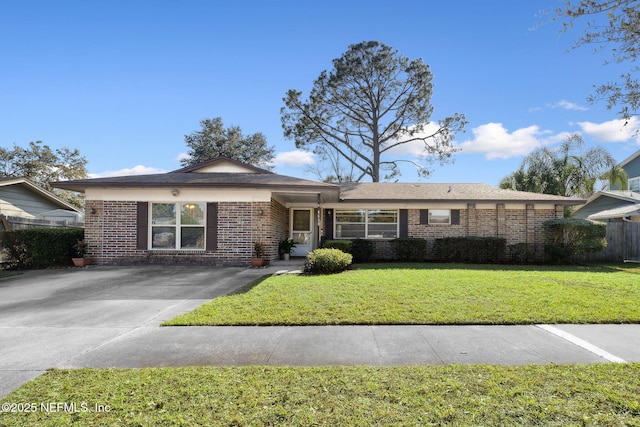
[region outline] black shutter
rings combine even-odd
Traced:
[[[399,236],[400,238],[404,238],[408,237],[408,210],[406,209],[400,209],[399,212]]]
[[[428,209],[420,209],[420,216],[419,223],[422,225],[427,225],[428,223]]]
[[[334,238],[333,233],[333,209],[325,209],[324,212],[324,234],[325,240],[331,240]]]
[[[139,250],[148,250],[148,234],[149,230],[148,213],[148,202],[137,202],[137,241],[136,248]]]
[[[460,225],[460,210],[458,209],[454,209],[456,210],[451,210],[451,225]]]
[[[211,203],[207,203],[206,233],[206,250],[215,251],[217,250],[217,245],[218,241],[217,237],[218,207],[218,203],[213,202]]]

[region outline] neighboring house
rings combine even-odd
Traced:
[[[640,192],[613,190],[604,190],[596,193],[587,200],[587,203],[579,207],[573,214],[574,217],[591,219],[601,221],[640,220],[636,212],[640,207]]]
[[[606,190],[598,192],[588,199],[587,203],[575,210],[573,216],[580,218],[584,218],[601,221],[640,221],[640,215],[638,212],[640,209],[640,149],[619,164],[626,171],[628,178],[628,190],[622,191],[618,189]]]
[[[254,242],[264,242],[269,260],[278,259],[278,241],[291,237],[296,243],[292,256],[304,256],[325,240],[362,238],[377,240],[378,256],[390,256],[388,240],[398,237],[421,237],[432,241],[439,237],[471,236],[504,237],[508,244],[524,243],[541,244],[543,240],[543,221],[563,216],[564,207],[581,204],[585,201],[564,197],[499,189],[483,184],[373,183],[356,183],[330,184],[280,175],[226,158],[217,158],[197,165],[162,174],[77,180],[52,183],[55,187],[85,192],[85,237],[89,245],[89,254],[97,264],[172,263],[197,263],[217,265],[247,265],[252,255]]]
[[[82,222],[83,214],[81,210],[61,199],[52,193],[43,189],[25,178],[1,178],[0,183],[0,214],[3,218],[1,230],[6,228],[8,222],[14,218],[26,223],[39,221],[43,223],[47,221],[66,221],[72,223]]]

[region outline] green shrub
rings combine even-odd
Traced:
[[[329,248],[321,248],[308,253],[307,256],[307,262],[305,266],[305,271],[314,274],[329,274],[341,272],[347,269],[352,262],[352,255],[345,253],[339,249]]]
[[[508,255],[508,260],[514,263],[532,263],[538,260],[537,255],[538,253],[542,254],[542,249],[538,248],[536,244],[520,243],[515,243],[517,244],[508,245],[507,249]]]
[[[426,257],[427,241],[421,238],[398,238],[390,241],[390,243],[395,255],[395,259],[402,261],[424,261]]]
[[[505,261],[506,251],[506,240],[503,238],[489,237],[449,237],[447,238],[435,239],[434,248],[435,259],[451,262],[480,263],[502,262]]]
[[[326,240],[321,247],[326,248],[338,249],[346,253],[351,253],[352,247],[352,241],[350,240]]]
[[[370,262],[373,258],[375,250],[375,241],[364,239],[356,239],[351,242],[351,252],[350,252],[353,256],[353,262],[358,263],[363,263]]]
[[[35,228],[30,229],[0,232],[0,244],[5,250],[7,268],[13,269],[33,269],[66,266],[71,265],[71,258],[75,256],[77,242],[83,239],[84,230],[80,228]]]
[[[558,263],[566,262],[571,256],[584,254],[599,251],[606,247],[606,224],[579,218],[562,218],[543,222],[545,233],[545,251],[548,261]]]

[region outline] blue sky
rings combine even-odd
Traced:
[[[635,119],[624,129],[603,103],[590,105],[586,100],[595,85],[616,78],[622,71],[615,65],[602,65],[609,56],[587,48],[566,52],[579,35],[579,28],[562,35],[558,24],[553,24],[540,12],[554,10],[563,0],[426,2],[421,0],[373,1],[191,1],[24,1],[3,1],[0,10],[0,144],[4,147],[40,140],[52,147],[78,148],[88,160],[88,171],[95,176],[169,171],[180,167],[179,158],[186,150],[183,136],[199,129],[199,120],[221,116],[226,125],[239,125],[245,133],[263,132],[277,151],[275,172],[315,180],[305,165],[314,161],[312,154],[297,152],[293,142],[283,138],[279,113],[287,89],[298,89],[307,95],[316,77],[352,44],[375,39],[393,47],[409,58],[421,57],[434,73],[433,121],[457,112],[465,114],[470,124],[455,140],[462,150],[455,157],[455,163],[436,167],[428,182],[481,182],[493,185],[517,168],[525,155],[540,145],[555,146],[570,133],[580,132],[588,145],[604,145],[620,162],[640,148],[640,138],[634,132],[640,125]],[[405,182],[419,180],[410,166],[406,166],[400,179]]]

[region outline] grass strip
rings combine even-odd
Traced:
[[[217,298],[189,312],[164,323],[164,325],[277,325],[412,324],[524,324],[549,323],[640,323],[640,283],[638,266],[559,267],[539,266],[484,266],[441,264],[408,264],[378,265],[373,264],[335,275],[313,276],[286,275],[269,277],[245,293]]]
[[[232,368],[210,367],[174,368],[51,370],[2,399],[3,403],[67,403],[67,408],[58,404],[53,412],[39,408],[30,412],[0,412],[0,426],[116,425],[129,426],[274,426],[334,426],[483,425],[490,426],[523,425],[565,426],[570,425],[640,425],[640,364],[595,364],[591,365],[530,365],[511,367],[476,365],[421,366],[417,367],[236,367]]]

